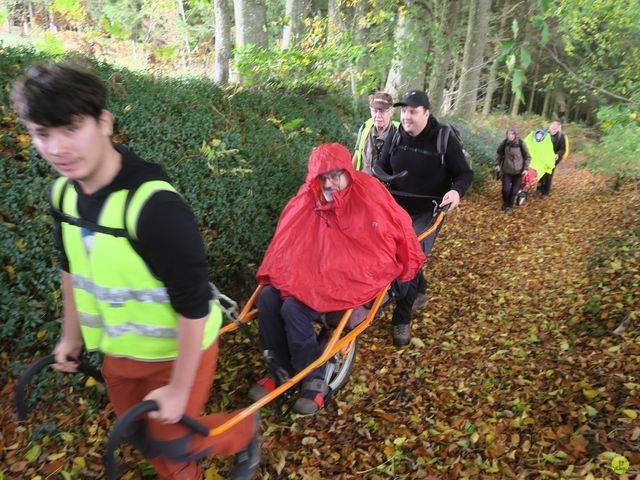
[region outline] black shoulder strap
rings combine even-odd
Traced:
[[[441,159],[441,165],[444,166],[445,158],[448,142],[452,127],[447,124],[443,124],[438,132],[437,141],[437,152]]]
[[[524,161],[524,157],[525,159],[527,153],[525,151],[525,145],[523,140],[519,138],[519,147]]]
[[[382,151],[381,154],[381,158],[386,156],[390,160],[394,155],[397,149],[400,142],[400,133],[397,129],[392,136],[388,136]],[[387,144],[390,146],[387,148]]]
[[[53,198],[50,198],[50,213],[53,219],[60,224],[61,223],[65,223],[97,232],[117,237],[123,237],[131,240],[131,237],[125,228],[115,228],[103,226],[96,223],[87,221],[81,218],[77,218],[67,214],[61,209],[64,204],[64,198],[70,183],[71,182],[67,179],[62,187],[59,199],[59,205],[54,205]],[[130,191],[126,201],[125,211],[124,213],[126,219],[126,211],[130,201],[131,193]]]

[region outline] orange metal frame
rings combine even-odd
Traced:
[[[366,318],[358,325],[340,338],[349,319],[353,309],[346,310],[338,324],[335,328],[332,335],[320,357],[267,395],[244,409],[221,425],[210,430],[208,436],[218,436],[251,415],[294,386],[303,379],[313,370],[325,363],[339,352],[348,353],[353,346],[356,337],[370,325],[376,314],[390,285],[389,283],[375,299],[373,304]],[[237,322],[231,323],[223,327],[220,331],[220,335],[239,329],[238,323],[247,323],[258,315],[258,311],[254,307],[257,298],[262,286],[258,286],[240,313]],[[446,212],[439,212],[435,221],[429,228],[419,235],[418,239],[421,240],[435,231],[444,219]]]

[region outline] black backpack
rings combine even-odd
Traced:
[[[463,154],[470,167],[470,155],[464,148],[460,131],[457,127],[452,124],[440,124],[440,125],[438,133],[436,144],[437,149],[435,154],[440,156],[441,162],[441,166],[444,167],[445,163],[445,158],[449,137],[452,133],[462,147]],[[394,133],[389,152],[391,157],[399,147],[404,150],[427,155],[434,155],[434,152],[423,149],[408,147],[400,144],[400,134],[399,130]]]

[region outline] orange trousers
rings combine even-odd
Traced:
[[[146,362],[124,358],[105,356],[102,371],[106,384],[108,393],[117,415],[120,416],[133,405],[142,401],[149,392],[169,383],[174,361]],[[196,454],[208,449],[208,455],[230,456],[247,447],[255,431],[253,418],[249,417],[220,435],[213,437],[204,437],[179,424],[161,424],[147,418],[145,422],[145,435],[154,441],[164,442],[183,439],[189,445],[185,454]],[[237,412],[200,416],[208,398],[215,374],[218,352],[217,339],[202,355],[185,413],[211,428],[220,426]],[[161,454],[147,459],[156,471],[160,480],[200,480],[202,476],[199,461],[175,461]]]

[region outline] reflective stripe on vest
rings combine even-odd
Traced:
[[[368,137],[373,126],[373,119],[369,118],[364,124],[360,135],[359,142],[357,146],[356,155],[356,162],[355,169],[359,171],[362,170],[363,165],[362,158],[363,151]]]
[[[356,159],[355,170],[362,170],[363,164],[362,158],[365,144],[373,126],[374,122],[372,118],[369,118],[364,124],[361,131],[356,151]],[[399,122],[393,121],[390,123],[397,129],[399,126]]]
[[[128,236],[117,236],[94,231],[92,246],[88,253],[85,247],[81,227],[65,222],[61,223],[64,249],[68,259],[73,286],[73,292],[85,345],[88,350],[99,350],[110,355],[146,360],[165,360],[177,357],[177,339],[178,315],[172,308],[164,284],[153,275],[144,261],[131,246],[130,238],[136,238],[136,227],[141,210],[152,195],[159,191],[175,191],[171,185],[163,181],[152,181],[141,184],[131,196],[128,190],[121,190],[111,193],[104,204],[98,220],[98,225],[128,232]],[[62,178],[56,181],[52,189],[51,199],[53,207],[74,218],[78,219],[77,204],[77,194],[74,187]],[[202,349],[208,348],[216,338],[222,319],[221,311],[217,302],[213,302],[208,320],[205,325]],[[128,196],[130,200],[126,207]]]

